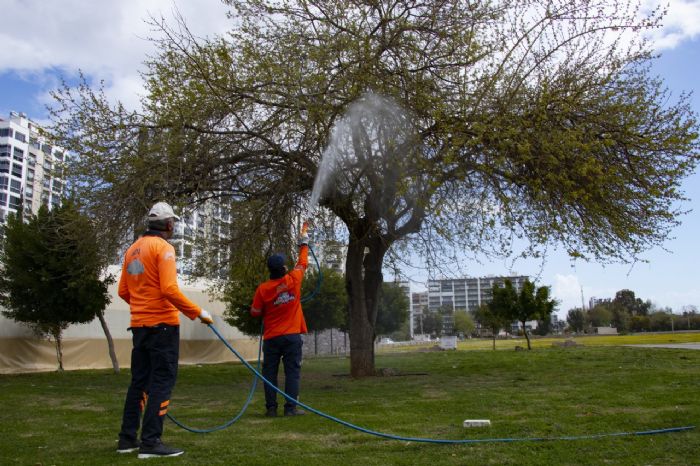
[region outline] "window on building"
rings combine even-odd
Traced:
[[[51,204],[54,208],[55,207],[59,206],[60,202],[60,200],[59,196],[55,196],[54,194],[51,199]]]
[[[33,198],[33,190],[31,187],[27,187],[24,192],[24,196],[26,199],[30,199]]]
[[[0,137],[12,137],[12,129],[8,128],[0,128]]]
[[[63,152],[57,151],[54,155],[55,159],[58,161],[62,161],[64,160],[64,156]]]
[[[63,182],[57,179],[55,179],[54,178],[52,187],[54,192],[61,192],[63,188]]]
[[[9,173],[10,171],[10,161],[8,160],[0,160],[0,173]]]
[[[27,162],[30,167],[34,167],[36,164],[36,156],[30,153],[27,157]]]
[[[24,157],[24,152],[23,150],[16,147],[14,147],[13,150],[13,158],[18,161],[23,161]]]
[[[0,206],[5,207],[7,206],[7,202],[8,196],[6,193],[0,193]]]
[[[33,182],[33,181],[35,177],[35,171],[32,169],[28,169],[27,172],[26,176],[26,180],[29,182]]]
[[[47,144],[43,144],[42,149],[46,154],[51,154],[53,148],[52,147],[52,146]]]
[[[21,178],[22,176],[22,165],[15,162],[15,163],[12,164],[12,175],[17,176],[15,177]]]
[[[19,180],[11,179],[10,184],[10,191],[17,194],[20,194],[22,188],[21,183]]]
[[[9,177],[5,176],[0,176],[0,190],[7,190],[9,186]]]
[[[22,142],[26,142],[26,136],[25,134],[18,131],[15,131],[14,134],[14,138]]]
[[[10,195],[9,198],[9,208],[13,209],[16,211],[20,209],[22,204],[21,202],[21,198],[19,197]]]
[[[0,146],[0,157],[10,157],[12,146],[11,146],[7,144],[3,144],[1,145]]]

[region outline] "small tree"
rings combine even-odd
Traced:
[[[378,309],[376,327],[376,333],[379,335],[387,335],[400,329],[403,323],[407,321],[409,314],[409,300],[404,292],[398,284],[390,282],[384,282],[382,285]]]
[[[491,303],[491,308],[496,312],[512,320],[516,320],[522,324],[523,332],[527,340],[528,350],[531,350],[531,342],[526,327],[526,321],[531,320],[548,319],[554,310],[557,303],[556,300],[550,299],[550,292],[549,287],[544,286],[536,288],[534,284],[528,280],[524,282],[519,292],[515,290],[510,280],[506,280],[503,287],[497,285],[493,287],[493,299]]]
[[[72,202],[67,201],[61,206],[49,211],[45,205],[26,223],[18,216],[10,215],[5,231],[4,249],[0,259],[0,303],[7,309],[2,311],[4,315],[14,320],[29,325],[37,334],[54,338],[59,371],[63,369],[62,332],[71,324],[89,322],[102,313],[109,302],[108,285],[112,278],[100,279],[101,265],[95,231],[88,219],[80,214]]]
[[[464,311],[457,311],[454,315],[454,327],[455,333],[461,333],[465,335],[471,334],[474,331],[475,327],[474,319],[472,317],[468,312]]]
[[[583,332],[587,325],[587,317],[586,313],[583,309],[579,308],[569,309],[567,316],[567,322],[572,331],[577,332],[575,333]]]
[[[651,304],[650,300],[645,302],[641,299],[636,297],[634,292],[628,289],[624,289],[617,292],[612,302],[613,306],[623,309],[630,315],[648,315]]]
[[[605,327],[610,326],[613,318],[612,312],[607,304],[599,304],[593,308],[588,311],[588,318],[590,322],[593,327]]]
[[[443,321],[443,317],[441,313],[429,311],[424,314],[423,321],[423,331],[427,334],[434,336],[440,337],[442,334]]]
[[[314,332],[314,339],[315,353],[318,353],[318,332],[328,329],[344,327],[347,325],[347,295],[345,289],[344,276],[331,269],[322,267],[321,274],[320,286],[317,290],[319,283],[319,271],[315,269],[307,272],[302,285],[303,311],[309,331]]]
[[[500,330],[505,327],[508,323],[507,319],[498,312],[499,309],[497,305],[483,304],[475,311],[475,317],[482,327],[490,330],[492,334],[493,350],[496,350],[496,338]]]

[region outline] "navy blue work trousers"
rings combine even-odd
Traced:
[[[303,340],[300,334],[289,334],[276,337],[263,341],[263,352],[264,356],[262,373],[264,377],[278,387],[278,372],[280,360],[283,362],[285,377],[285,386],[284,390],[292,399],[297,400],[299,395]],[[277,392],[265,383],[265,389],[266,408],[277,408]],[[297,404],[287,399],[284,405],[285,411],[293,409]]]
[[[179,355],[179,326],[174,326],[161,324],[153,327],[137,327],[131,328],[133,336],[133,347],[131,357],[131,382],[126,395],[120,437],[129,440],[136,440],[142,412],[143,418],[141,429],[141,443],[146,446],[151,446],[160,441],[163,430],[163,420],[169,406],[171,393],[176,381]]]

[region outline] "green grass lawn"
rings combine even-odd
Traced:
[[[550,347],[529,351],[494,351],[411,352],[379,354],[376,366],[394,369],[399,375],[357,380],[347,377],[349,361],[344,358],[307,358],[302,371],[302,400],[315,408],[364,427],[403,436],[460,439],[579,436],[695,425],[700,425],[700,351],[587,345],[569,348]],[[700,429],[670,434],[540,442],[440,445],[388,440],[357,432],[312,414],[299,418],[264,418],[263,389],[259,388],[249,410],[238,423],[223,431],[204,435],[187,433],[166,420],[164,440],[187,451],[182,457],[148,460],[149,464],[363,465],[543,465],[678,465],[699,464]],[[129,377],[128,370],[117,376],[107,371],[84,371],[0,376],[0,465],[141,464],[134,454],[118,455],[115,451],[123,400]],[[170,411],[181,420],[199,428],[221,424],[235,414],[247,396],[252,376],[240,363],[181,368]],[[491,419],[490,428],[463,428],[464,419]]]
[[[543,337],[531,336],[531,344],[533,348],[547,348],[559,343],[571,340],[579,345],[592,346],[614,346],[644,344],[691,343],[700,343],[700,332],[680,332],[641,333],[622,335],[591,335]],[[421,344],[403,345],[401,343],[379,346],[379,352],[393,352],[414,351],[439,346],[434,342],[426,342]],[[490,338],[476,338],[458,341],[459,350],[473,350],[492,349],[493,343]],[[527,349],[527,343],[525,337],[511,338],[496,339],[496,350],[513,350],[517,345]]]

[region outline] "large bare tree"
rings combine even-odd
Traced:
[[[649,74],[650,50],[641,38],[645,31],[659,26],[663,11],[642,12],[636,2],[596,0],[415,1],[231,0],[231,32],[223,37],[195,38],[183,24],[168,25],[154,18],[159,54],[146,62],[144,76],[148,88],[139,112],[109,105],[101,92],[86,85],[58,90],[54,130],[60,142],[79,156],[73,169],[85,196],[101,215],[135,218],[153,198],[168,196],[188,202],[219,196],[231,203],[236,219],[231,236],[245,244],[262,237],[256,244],[272,249],[289,242],[289,226],[294,212],[303,212],[324,155],[335,162],[318,203],[346,225],[346,280],[349,297],[352,376],[374,374],[373,347],[378,295],[386,256],[405,244],[430,245],[430,258],[445,245],[466,252],[508,253],[514,237],[527,239],[534,254],[553,243],[562,245],[571,256],[603,260],[634,260],[644,250],[662,243],[678,221],[681,180],[694,169],[697,160],[696,123],[685,96],[671,101],[661,82]],[[107,212],[98,207],[118,206]]]

